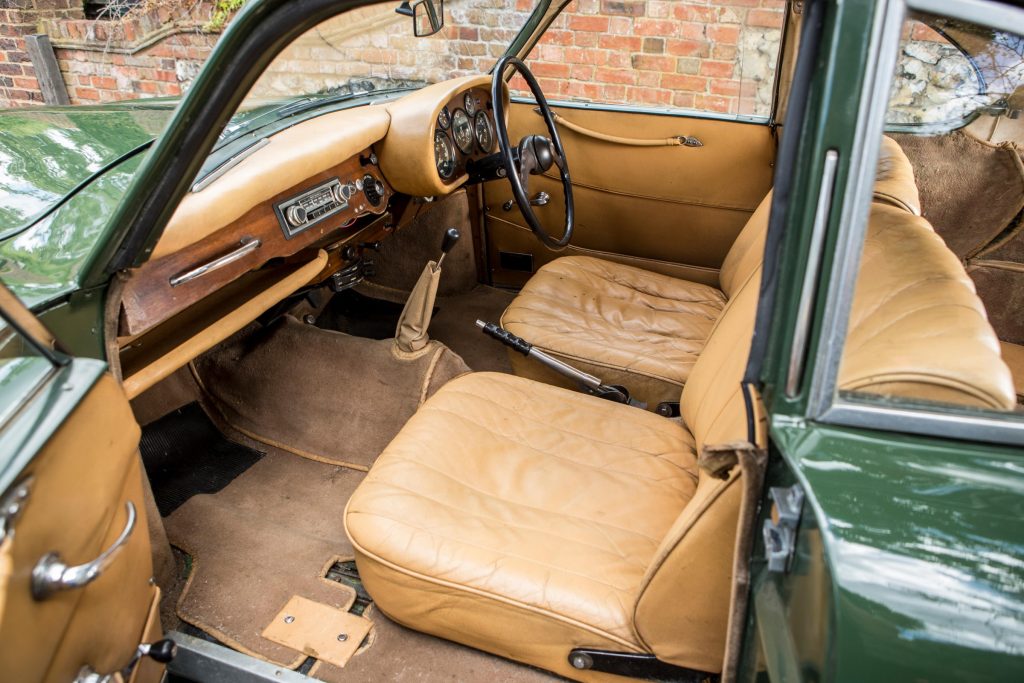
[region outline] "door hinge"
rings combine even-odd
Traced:
[[[29,477],[10,488],[0,500],[0,542],[4,541],[14,533],[14,526],[24,509],[30,495],[33,482],[33,478]]]
[[[768,565],[768,570],[772,572],[785,573],[789,571],[796,548],[797,533],[802,513],[802,507],[805,495],[799,483],[789,487],[771,487],[769,494],[773,502],[770,517],[764,521],[763,531],[765,547],[765,555]]]

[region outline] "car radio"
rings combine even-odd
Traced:
[[[301,194],[276,204],[274,208],[285,237],[289,239],[302,232],[321,220],[347,208],[351,197],[360,189],[361,182],[342,183],[337,177],[323,183]]]

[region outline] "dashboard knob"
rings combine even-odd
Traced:
[[[307,212],[303,207],[295,203],[286,210],[286,217],[288,221],[292,226],[297,227],[303,225],[307,220]]]
[[[384,196],[385,190],[383,183],[371,175],[367,174],[363,179],[363,191],[368,202],[373,206],[379,206]]]

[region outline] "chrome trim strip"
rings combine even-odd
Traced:
[[[913,10],[952,18],[1008,32],[1015,32],[1020,33],[1024,24],[1024,10],[991,2],[984,2],[980,0],[906,0],[907,6]],[[1018,27],[1016,30],[1009,27]]]
[[[249,156],[270,143],[270,137],[265,137],[240,151],[226,160],[219,166],[210,172],[203,178],[194,183],[190,191],[194,193],[200,192],[225,174]]]
[[[856,277],[858,272],[872,196],[880,141],[883,134],[885,113],[897,57],[904,16],[904,4],[898,0],[881,2],[871,32],[869,55],[857,118],[862,124],[856,132],[851,152],[850,169],[840,219],[841,228],[834,253],[826,296],[818,353],[809,392],[807,414],[812,419],[821,416],[836,399],[837,378],[847,331]]]
[[[189,282],[237,261],[253,252],[261,246],[261,240],[246,237],[241,240],[241,246],[229,253],[169,279],[170,287],[176,287],[182,284]]]
[[[813,305],[817,295],[817,281],[819,277],[823,255],[822,250],[825,232],[832,209],[832,202],[839,156],[837,150],[828,150],[824,159],[820,186],[808,255],[801,291],[793,340],[791,347],[785,392],[787,396],[795,396],[802,378]]]
[[[1006,420],[980,415],[967,415],[927,408],[906,408],[875,405],[840,400],[826,411],[820,418],[820,422],[836,425],[907,433],[928,436],[1019,446],[1024,446],[1024,422],[1013,420],[1014,415],[1008,412]]]
[[[252,683],[256,682],[279,683],[315,683],[311,678],[292,670],[263,661],[228,648],[219,644],[191,636],[179,631],[170,631],[165,635],[177,644],[177,655],[167,666],[167,672],[175,676],[205,683]]]

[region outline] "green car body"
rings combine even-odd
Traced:
[[[864,121],[878,56],[885,2],[822,2],[820,41],[795,158],[792,190],[777,272],[775,306],[758,378],[769,415],[771,450],[766,488],[799,485],[805,495],[793,561],[788,572],[769,571],[760,530],[773,504],[766,496],[751,559],[751,597],[739,679],[752,681],[762,670],[771,681],[970,681],[1024,680],[1024,462],[1020,445],[986,443],[973,432],[927,435],[833,424],[814,412],[812,386],[827,359],[829,298],[817,296],[807,324],[806,362],[795,391],[785,391],[806,271],[811,261],[811,233],[826,149],[839,152],[834,205],[843,205],[870,122]],[[258,43],[278,47],[346,3],[252,0],[235,20],[183,101],[123,103],[100,107],[23,110],[0,112],[0,156],[8,159],[0,190],[17,201],[0,208],[0,279],[46,322],[76,360],[61,372],[76,388],[29,402],[38,421],[30,439],[7,439],[0,448],[0,489],[7,488],[30,453],[98,376],[104,365],[103,317],[107,284],[117,269],[143,261],[177,201],[195,178],[240,95],[226,94],[222,74],[231,67],[243,92],[271,57],[254,60],[242,71],[230,65],[236,54]],[[833,211],[815,284],[825,293],[842,268],[841,245],[850,238],[848,226]],[[0,406],[26,405],[27,367],[0,377]],[[215,124],[197,129],[195,120]],[[182,150],[199,150],[184,160]]]

